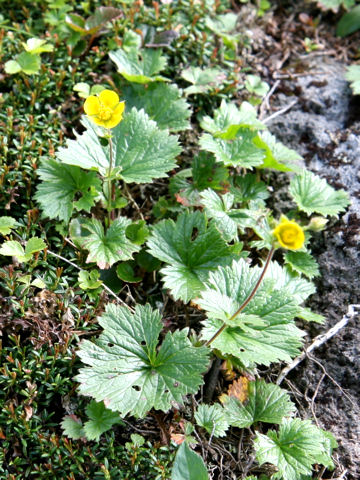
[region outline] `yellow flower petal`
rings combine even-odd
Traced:
[[[107,123],[103,121],[103,120],[96,116],[91,116],[91,120],[97,125],[102,126],[102,127],[107,128],[106,124]]]
[[[95,96],[89,96],[86,100],[84,104],[84,110],[87,115],[96,115],[98,114],[100,109],[100,105],[99,98]]]
[[[114,115],[122,115],[124,111],[125,107],[125,101],[123,101],[118,104],[120,105],[117,105],[113,112]]]
[[[121,122],[122,118],[122,113],[120,114],[113,114],[111,118],[109,120],[105,121],[104,121],[106,128],[113,128],[119,124]]]
[[[305,237],[304,232],[300,225],[293,221],[290,221],[286,219],[282,219],[278,225],[273,232],[274,236],[275,236],[282,247],[288,249],[295,250],[299,249],[303,247],[305,241]]]
[[[98,98],[101,104],[102,104],[107,107],[115,108],[119,102],[119,97],[116,92],[109,90],[105,90],[101,91]]]

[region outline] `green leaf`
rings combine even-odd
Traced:
[[[354,95],[359,95],[360,93],[360,65],[352,65],[348,67],[347,68],[345,78],[350,82],[350,86],[352,90]]]
[[[74,84],[73,90],[77,92],[80,98],[84,98],[86,99],[90,94],[90,85],[86,83],[82,82],[81,82]]]
[[[126,441],[125,446],[129,451],[133,450],[134,446],[136,448],[143,446],[145,444],[145,440],[144,437],[138,434],[130,434],[131,442],[127,442]]]
[[[40,238],[36,237],[31,237],[27,242],[25,248],[25,255],[29,257],[30,258],[32,254],[40,251],[44,249],[46,246],[45,242]]]
[[[127,308],[109,304],[106,308],[106,312],[99,318],[99,324],[104,330],[95,343],[85,340],[80,344],[79,356],[88,367],[82,368],[76,379],[80,384],[80,392],[85,395],[90,395],[97,401],[105,401],[106,406],[115,411],[119,411],[123,416],[128,413],[141,418],[151,409],[166,411],[172,407],[173,402],[182,403],[184,394],[196,393],[203,381],[202,374],[208,365],[208,350],[204,347],[193,347],[187,337],[188,330],[178,330],[174,333],[167,333],[160,347],[159,336],[162,327],[160,313],[149,306],[136,305],[134,315]]]
[[[192,86],[187,88],[184,90],[187,96],[193,94],[202,93],[206,93],[219,86],[223,83],[225,76],[222,70],[215,68],[210,68],[202,69],[199,67],[195,67],[191,66],[181,72],[181,77],[188,82],[192,84]]]
[[[100,280],[99,279],[100,275],[98,271],[96,270],[91,270],[90,272],[83,270],[81,271],[80,271],[78,276],[79,286],[84,290],[95,289],[102,285],[102,281]]]
[[[17,261],[23,262],[28,260],[25,254],[24,248],[22,246],[18,241],[8,241],[3,243],[0,249],[0,255],[9,256],[14,256],[19,260]]]
[[[234,187],[231,188],[230,191],[234,196],[237,202],[248,202],[252,200],[265,200],[269,197],[269,193],[266,184],[263,182],[258,180],[256,175],[248,173],[243,176],[235,176],[234,181]]]
[[[20,65],[17,61],[13,60],[10,60],[6,62],[4,66],[5,72],[8,74],[14,74],[20,72],[22,69]]]
[[[229,185],[228,179],[229,173],[227,168],[221,164],[217,163],[213,155],[201,151],[192,161],[192,169],[184,169],[170,179],[169,190],[170,194],[175,196],[177,201],[185,205],[200,206],[200,192],[208,187],[214,190],[225,190]]]
[[[81,226],[90,232],[90,235],[82,238],[82,246],[90,251],[87,259],[87,263],[94,262],[102,269],[107,269],[116,262],[120,260],[127,260],[132,258],[132,254],[140,250],[139,246],[131,242],[125,235],[126,229],[131,222],[130,220],[124,217],[118,217],[105,232],[102,223],[96,219],[90,219]]]
[[[226,417],[226,414],[223,408],[220,404],[208,405],[204,404],[200,404],[195,414],[195,419],[198,425],[204,428],[210,435],[214,435],[216,437],[222,437],[226,435],[226,432],[229,427],[229,423]]]
[[[277,141],[275,136],[267,131],[265,131],[258,134],[258,136],[254,138],[254,144],[265,151],[265,158],[260,168],[269,168],[281,171],[294,171],[296,172],[301,170],[297,162],[303,158],[295,151],[288,148],[280,142]]]
[[[139,221],[131,223],[126,229],[126,235],[129,240],[137,245],[141,245],[145,242],[149,235],[149,230],[144,220],[139,220]]]
[[[197,302],[203,309],[207,311],[209,317],[217,318],[227,323],[233,315],[249,296],[261,274],[262,269],[258,267],[250,267],[245,260],[241,259],[233,262],[231,266],[219,267],[216,271],[209,274],[209,278],[206,283],[206,287]],[[242,318],[246,320],[246,315],[262,317],[268,324],[286,323],[290,321],[295,317],[298,310],[296,301],[292,299],[289,293],[275,282],[266,277],[256,292],[252,299],[239,316],[230,322],[232,326],[236,320]]]
[[[90,419],[84,423],[84,431],[88,440],[94,440],[98,441],[103,433],[109,430],[112,426],[116,424],[123,423],[118,413],[110,410],[105,407],[104,402],[91,401],[86,408],[86,413]]]
[[[294,176],[290,183],[289,192],[298,206],[298,208],[308,214],[314,213],[315,212],[325,216],[327,215],[336,216],[341,212],[345,210],[350,203],[348,194],[342,189],[337,191],[329,185],[326,181],[308,170],[305,170],[299,175]]]
[[[42,182],[38,186],[35,198],[42,208],[45,216],[53,219],[57,218],[66,222],[70,220],[74,209],[90,212],[91,207],[95,205],[95,199],[101,189],[101,183],[95,172],[85,172],[78,167],[74,166],[61,164],[58,160],[47,159],[42,161],[41,165],[37,172]]]
[[[309,295],[315,293],[315,287],[313,283],[301,278],[297,275],[292,272],[287,268],[283,268],[276,262],[271,262],[265,276],[268,279],[272,279],[274,283],[276,283],[278,289],[284,289],[293,297],[297,304],[301,304],[303,302],[307,299]]]
[[[31,237],[26,244],[25,249],[22,246],[18,241],[8,241],[3,243],[0,249],[0,254],[6,256],[15,256],[19,262],[25,262],[29,261],[32,257],[33,253],[43,250],[46,246],[45,242],[41,239],[37,237]]]
[[[212,343],[212,347],[218,349],[224,354],[231,354],[239,358],[244,364],[257,363],[268,365],[272,362],[280,360],[289,361],[298,354],[303,334],[295,325],[293,321],[299,309],[295,299],[281,284],[268,277],[262,283],[253,298],[241,313],[234,320],[229,320],[248,297],[259,277],[261,272],[260,267],[251,267],[242,259],[234,261],[231,267],[220,267],[214,272],[209,274],[209,279],[196,304],[206,310],[209,320],[205,321],[205,326],[201,334],[205,340],[210,340],[225,321],[228,325],[224,330]]]
[[[260,422],[280,424],[284,417],[293,415],[296,409],[295,405],[291,402],[290,398],[287,392],[275,384],[267,383],[263,380],[249,381],[249,392],[246,404],[242,404],[237,398],[233,397],[225,396],[223,401],[226,417],[230,425],[242,428],[249,427],[255,423]]]
[[[229,242],[238,238],[238,226],[244,228],[252,225],[252,219],[249,214],[249,210],[232,209],[234,201],[234,196],[230,193],[226,193],[222,195],[219,195],[211,189],[208,189],[200,193],[201,202],[205,207],[205,212],[209,218],[213,218],[215,221],[220,232],[221,232],[224,239]]]
[[[224,136],[229,138],[234,137],[240,128],[247,128],[262,129],[266,127],[261,121],[257,119],[257,113],[254,107],[249,102],[243,102],[239,110],[234,103],[229,103],[224,100],[222,100],[220,107],[214,111],[214,118],[207,116],[202,117],[200,124],[201,128],[216,136]]]
[[[181,151],[176,136],[169,136],[168,132],[159,129],[155,122],[151,121],[143,110],[138,111],[134,108],[126,114],[122,122],[112,130],[112,135],[114,166],[119,168],[121,178],[128,183],[132,182],[143,183],[151,182],[155,178],[162,178],[167,176],[166,172],[176,167],[175,158]],[[88,129],[81,135],[76,135],[76,140],[68,140],[66,148],[60,148],[57,155],[63,163],[99,171],[105,177],[110,165],[109,146],[102,146],[97,133],[98,129],[85,117],[82,123]]]
[[[216,190],[223,190],[228,183],[227,181],[229,174],[228,169],[222,165],[217,163],[213,155],[210,155],[205,152],[199,152],[198,156],[195,156],[192,162],[192,175],[194,188],[200,191],[209,188]]]
[[[122,280],[125,282],[132,283],[137,283],[141,281],[142,277],[136,276],[133,268],[131,263],[129,262],[126,262],[119,264],[116,269],[117,276]]]
[[[196,297],[204,287],[204,282],[207,278],[209,273],[220,265],[229,264],[233,258],[230,247],[225,242],[213,223],[208,225],[204,213],[198,211],[191,213],[180,214],[176,223],[172,220],[164,220],[155,225],[147,244],[150,254],[169,265],[159,271],[163,274],[164,286],[169,288],[175,299],[182,299],[185,303]]]
[[[337,25],[336,31],[336,35],[340,37],[344,37],[351,34],[360,29],[360,4],[348,12],[343,15]]]
[[[37,288],[42,289],[46,288],[46,283],[40,278],[36,278],[31,282],[31,286],[35,286]]]
[[[40,54],[44,52],[51,52],[54,50],[54,46],[50,44],[46,43],[48,41],[43,39],[37,38],[29,38],[26,43],[22,42],[22,44],[26,52],[28,52],[33,55]]]
[[[299,313],[298,311],[297,317],[309,322],[313,322],[321,324],[325,322],[325,320],[324,316],[313,312],[309,309],[307,308],[301,307]]]
[[[85,434],[81,420],[79,419],[74,415],[70,415],[64,417],[61,423],[61,427],[64,431],[64,434],[70,438],[74,440],[77,440],[81,438],[85,437]]]
[[[41,60],[39,55],[32,54],[27,52],[22,52],[21,54],[16,57],[16,61],[24,73],[29,75],[33,74],[37,74],[39,72],[41,65]]]
[[[2,216],[1,218],[0,216],[0,233],[3,235],[8,235],[14,227],[18,224],[16,220],[14,218],[6,216]]]
[[[109,6],[103,6],[96,9],[93,15],[87,18],[84,26],[88,34],[93,34],[97,32],[102,28],[109,22],[118,18],[123,15],[122,10]]]
[[[218,15],[214,18],[208,17],[210,16],[205,17],[205,21],[206,27],[213,31],[213,32],[217,34],[226,33],[231,33],[236,29],[236,25],[238,20],[238,16],[234,13],[226,13],[228,14]]]
[[[203,459],[200,456],[190,449],[186,442],[183,442],[179,448],[176,455],[171,475],[171,480],[208,480],[209,478]]]
[[[297,419],[284,419],[278,433],[272,430],[268,431],[267,435],[258,433],[254,442],[256,453],[256,457],[260,464],[267,463],[273,464],[277,467],[278,471],[275,478],[280,478],[284,480],[298,480],[303,475],[311,475],[312,471],[312,465],[316,463],[322,464],[327,467],[333,467],[333,463],[331,459],[331,453],[332,449],[335,444],[333,437],[330,438],[327,433],[318,428],[309,421]]]
[[[66,15],[65,20],[66,24],[74,31],[79,33],[86,36],[87,32],[85,26],[85,19],[81,16],[79,14],[73,13],[69,13],[71,14]]]
[[[124,88],[123,93],[123,97],[126,102],[127,108],[135,107],[139,110],[143,108],[150,118],[155,121],[160,129],[168,129],[175,132],[190,128],[189,119],[191,112],[189,104],[181,96],[181,92],[176,85],[172,85],[163,83],[152,83],[147,86],[132,84]]]
[[[110,59],[116,64],[118,72],[127,80],[130,82],[145,84],[152,82],[159,82],[168,81],[168,79],[157,74],[163,70],[167,63],[166,57],[162,56],[162,52],[161,49],[148,49],[140,50],[132,49],[127,52],[122,49],[109,52]]]
[[[310,279],[320,275],[319,268],[317,263],[315,259],[308,252],[296,251],[288,251],[284,256],[285,263],[289,265],[293,271],[304,275]]]
[[[253,93],[258,96],[263,97],[267,94],[269,90],[269,86],[266,82],[262,81],[260,77],[256,75],[248,74],[250,75],[246,75],[245,84],[245,88],[251,93]]]
[[[220,138],[216,138],[208,134],[203,134],[199,141],[200,147],[204,150],[214,153],[217,161],[223,163],[228,166],[249,168],[262,165],[265,157],[265,151],[257,147],[253,142],[255,135],[251,130],[240,129],[233,140],[224,140]]]

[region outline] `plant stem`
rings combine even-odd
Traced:
[[[109,129],[108,131],[109,149],[110,161],[108,174],[107,178],[108,190],[108,203],[107,207],[108,211],[108,226],[110,226],[111,220],[112,201],[113,197],[112,192],[112,179],[111,179],[113,164],[113,147],[111,133]]]
[[[229,318],[228,322],[230,322],[236,318],[244,309],[247,306],[254,296],[260,285],[264,277],[271,260],[273,256],[275,249],[274,245],[269,252],[265,263],[262,271],[259,278],[256,283],[248,297],[246,299],[234,314]],[[208,347],[223,331],[226,327],[228,323],[223,323],[223,324],[213,336],[213,337],[204,344]]]

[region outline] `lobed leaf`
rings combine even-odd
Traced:
[[[130,82],[145,84],[152,82],[168,81],[167,79],[157,74],[165,68],[167,62],[166,57],[162,56],[162,51],[159,49],[152,49],[148,48],[143,50],[131,49],[127,52],[122,49],[115,51],[111,51],[109,54],[110,59],[116,64],[118,71],[124,78]]]
[[[287,392],[274,384],[267,383],[263,380],[249,381],[249,391],[247,401],[244,405],[238,399],[232,396],[226,396],[222,399],[224,406],[226,417],[230,425],[242,428],[249,427],[255,423],[262,422],[280,424],[283,418],[292,415],[296,409],[295,405],[291,401]]]
[[[293,271],[304,275],[310,279],[320,275],[319,268],[317,263],[315,259],[308,252],[296,251],[288,251],[284,256],[285,263],[289,265]]]
[[[184,213],[179,216],[176,223],[172,220],[164,220],[155,225],[147,243],[149,253],[169,265],[159,270],[163,274],[165,287],[170,289],[175,299],[182,299],[185,303],[198,296],[210,271],[215,269],[220,265],[229,264],[233,258],[232,250],[223,239],[220,233],[212,223],[208,225],[205,215],[197,211],[190,213]]]
[[[325,179],[321,178],[310,171],[304,170],[300,175],[296,175],[290,182],[289,192],[298,206],[298,208],[308,214],[310,214],[315,212],[325,216],[329,215],[336,216],[341,212],[345,210],[350,203],[348,194],[342,189],[337,191],[328,184]]]
[[[256,135],[249,129],[239,129],[234,139],[230,140],[225,140],[220,138],[216,138],[208,134],[203,134],[199,141],[201,148],[214,154],[218,162],[222,162],[227,166],[250,168],[256,166],[262,165],[265,157],[265,153],[263,149],[256,146],[253,141]]]
[[[76,166],[62,164],[58,161],[53,159],[47,159],[42,161],[40,168],[37,171],[39,176],[42,181],[38,186],[35,198],[42,208],[44,215],[52,219],[57,218],[66,222],[70,220],[74,209],[90,212],[91,207],[95,204],[95,199],[101,189],[101,183],[95,172],[85,172]]]
[[[278,433],[272,430],[268,431],[267,435],[258,433],[255,442],[256,457],[260,464],[266,463],[270,463],[276,466],[279,472],[274,477],[285,480],[297,480],[303,475],[311,475],[312,471],[312,464],[319,463],[327,467],[333,467],[333,463],[331,459],[331,452],[336,443],[332,436],[318,428],[309,421],[297,419],[284,419],[281,425]]]
[[[226,417],[226,413],[223,408],[220,404],[209,405],[205,404],[200,404],[197,409],[195,413],[195,419],[198,425],[204,428],[210,435],[214,435],[216,437],[222,437],[226,435],[226,432],[229,427],[229,422]]]
[[[127,108],[134,107],[139,110],[143,108],[150,118],[155,121],[160,129],[168,129],[175,132],[190,128],[189,119],[191,112],[189,104],[181,96],[181,91],[174,85],[154,82],[146,86],[134,84],[125,87],[123,91],[123,97],[126,102]]]
[[[82,224],[82,228],[88,231],[90,234],[82,238],[82,246],[90,251],[87,259],[87,263],[96,262],[99,267],[103,269],[109,268],[116,262],[120,260],[127,260],[132,258],[132,254],[140,250],[140,246],[131,242],[126,236],[126,228],[131,224],[131,220],[124,217],[118,217],[105,232],[102,223],[96,219],[89,219]]]
[[[134,108],[126,114],[118,126],[112,129],[112,135],[114,167],[119,169],[119,177],[128,183],[132,182],[143,183],[151,182],[155,178],[167,177],[166,172],[176,167],[175,158],[181,151],[175,136],[170,136],[167,131],[160,130],[154,121],[150,120],[143,110],[138,111]],[[98,135],[99,129],[89,121],[85,116],[82,122],[87,130],[81,135],[76,134],[76,140],[68,140],[66,148],[60,148],[57,155],[63,163],[97,171],[103,176],[107,174],[110,164],[110,157],[109,146],[103,146]]]
[[[208,365],[208,350],[204,347],[193,347],[187,337],[187,329],[166,334],[164,341],[159,346],[159,335],[162,328],[160,314],[148,305],[144,306],[137,305],[133,314],[127,308],[109,304],[98,322],[104,330],[95,343],[86,340],[81,343],[78,354],[87,367],[81,369],[76,379],[80,384],[80,392],[85,395],[90,395],[97,401],[105,401],[106,406],[124,416],[128,413],[141,418],[152,408],[165,411],[169,410],[174,402],[182,403],[184,395],[195,392],[203,381],[202,374]]]

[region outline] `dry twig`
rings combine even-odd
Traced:
[[[359,314],[360,305],[352,304],[348,306],[348,311],[338,323],[328,330],[325,334],[319,335],[315,338],[311,345],[301,354],[297,357],[287,366],[281,371],[276,382],[277,385],[280,385],[289,372],[302,362],[311,352],[322,345],[330,339],[340,331],[344,327],[345,327],[350,320]]]

